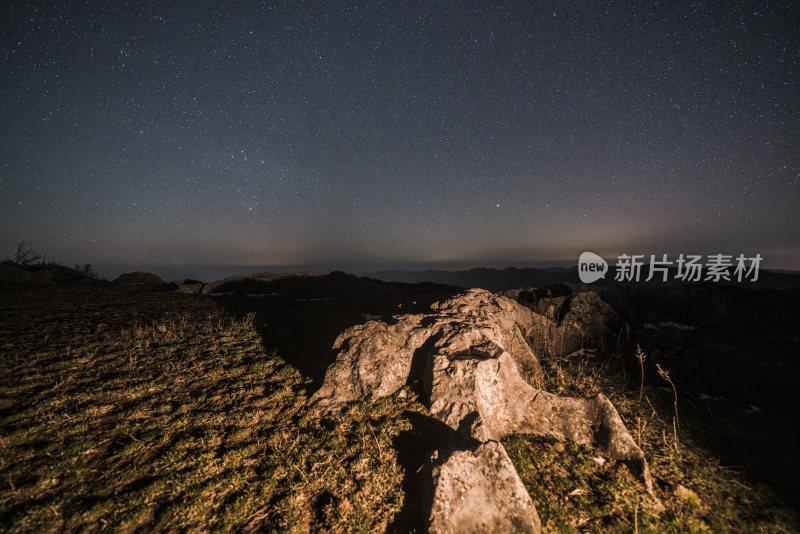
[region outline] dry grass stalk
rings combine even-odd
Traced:
[[[640,388],[639,403],[642,402],[644,382],[644,363],[646,359],[646,354],[642,351],[641,347],[637,343],[637,350],[635,355],[640,364],[640,371],[641,377]]]
[[[677,451],[679,447],[678,434],[678,417],[677,394],[676,388],[669,375],[669,372],[665,370],[658,364],[656,366],[660,377],[669,383],[673,391],[673,397],[674,413],[673,424],[674,442],[675,450]]]

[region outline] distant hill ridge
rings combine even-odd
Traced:
[[[467,288],[479,288],[494,291],[503,291],[523,287],[541,287],[566,283],[580,283],[577,267],[525,268],[508,267],[504,269],[480,268],[458,271],[434,270],[415,271],[399,270],[386,270],[359,274],[389,282],[405,282],[410,283],[429,282],[459,286]],[[760,270],[758,281],[737,283],[733,282],[721,282],[756,288],[800,288],[800,274],[796,271],[784,271]],[[674,279],[677,269],[670,269],[669,279],[666,283],[656,280],[645,282],[647,275],[647,265],[642,268],[641,281],[633,284],[643,286],[680,285],[682,281]],[[605,279],[592,285],[603,285],[616,284],[612,265]]]

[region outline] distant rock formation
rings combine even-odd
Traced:
[[[202,282],[186,280],[178,287],[177,291],[181,293],[189,293],[187,294],[201,293],[204,286]]]
[[[268,272],[251,274],[238,275],[202,285],[201,294],[209,294],[224,290],[242,293],[256,292],[265,284],[291,277],[308,278],[326,276],[331,273],[327,271],[305,271],[307,272],[289,273],[272,273]]]
[[[116,278],[112,284],[132,289],[147,290],[159,290],[174,289],[174,284],[169,284],[165,282],[158,276],[154,274],[139,271],[129,273],[125,273]]]
[[[591,296],[575,296],[574,305],[559,324],[507,298],[482,290],[471,290],[451,299],[432,305],[429,313],[400,315],[393,324],[375,320],[346,329],[335,341],[336,360],[328,369],[322,386],[312,397],[309,404],[327,414],[336,413],[353,400],[371,402],[410,383],[422,383],[432,416],[458,433],[463,439],[459,447],[441,445],[431,458],[432,502],[429,529],[436,532],[510,531],[539,532],[539,518],[510,461],[498,440],[512,433],[521,432],[569,439],[598,448],[610,458],[625,462],[641,478],[649,494],[655,499],[650,473],[643,454],[626,429],[615,408],[603,394],[585,399],[557,397],[534,387],[519,374],[521,370],[533,378],[540,372],[539,361],[526,340],[563,334],[573,341],[598,326],[594,311],[606,309]]]
[[[177,289],[184,293],[199,293],[212,296],[251,297],[272,297],[315,300],[345,298],[357,298],[375,300],[390,300],[417,295],[428,295],[436,293],[452,294],[462,289],[457,287],[434,284],[419,284],[387,283],[364,277],[359,277],[339,271],[304,271],[291,273],[273,273],[269,272],[239,275],[205,284],[188,280]]]

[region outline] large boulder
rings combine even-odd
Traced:
[[[592,346],[602,343],[603,338],[606,334],[617,322],[617,316],[613,309],[595,292],[583,291],[571,295],[566,301],[566,312],[561,319],[560,326],[572,327],[578,331],[584,343]]]
[[[451,350],[459,345],[467,347],[488,339],[509,353],[518,365],[538,369],[539,363],[527,340],[538,326],[540,319],[528,309],[510,299],[479,289],[473,289],[455,298],[433,304],[430,308],[443,328],[441,335]]]
[[[547,392],[537,390],[523,418],[515,430],[519,432],[573,440],[580,444],[593,446],[610,458],[625,463],[635,475],[640,477],[647,491],[656,501],[652,479],[644,454],[636,444],[614,406],[602,393],[590,398],[560,397]]]
[[[523,380],[509,354],[492,342],[488,341],[465,349],[444,344],[431,355],[431,381],[428,390],[431,415],[465,436],[480,441],[499,440],[508,435],[518,432],[570,439],[578,443],[593,446],[611,458],[626,463],[634,473],[640,476],[648,492],[654,494],[650,472],[641,449],[637,446],[611,402],[601,394],[587,399],[560,397],[535,388]]]
[[[393,393],[406,384],[410,374],[414,354],[430,336],[433,331],[421,325],[422,315],[405,315],[392,325],[378,321],[372,321],[349,328],[335,339],[333,349],[339,351],[336,360],[328,369],[323,385],[312,397],[311,404],[327,413],[341,410],[347,403],[360,400],[370,402]]]
[[[435,352],[431,358],[430,385],[427,389],[430,405],[431,415],[468,437],[481,441],[498,440],[516,430],[525,418],[530,404],[536,394],[536,390],[522,379],[511,356],[492,341],[488,341],[462,350],[445,345]]]
[[[350,401],[371,401],[385,395],[390,395],[406,384],[418,379],[427,382],[429,378],[410,376],[415,357],[421,360],[420,370],[427,368],[428,354],[433,347],[446,347],[450,352],[489,341],[500,347],[519,363],[527,367],[538,369],[538,361],[525,340],[533,326],[533,314],[527,309],[505,297],[498,297],[485,290],[471,290],[455,298],[433,305],[429,314],[411,314],[398,317],[395,324],[373,321],[352,327],[339,335],[332,348],[338,351],[335,362],[328,368],[323,386],[309,399],[312,405],[327,413],[339,411]]]
[[[190,294],[194,294],[201,293],[204,286],[203,282],[190,282],[186,281],[178,286],[177,292]]]
[[[534,311],[535,326],[531,338],[532,344],[537,353],[547,357],[559,357],[572,353],[581,348],[597,348],[603,345],[607,333],[618,321],[616,313],[597,293],[590,291],[581,291],[564,296],[556,296],[525,300],[527,306]],[[522,299],[526,294],[520,293],[518,298]]]

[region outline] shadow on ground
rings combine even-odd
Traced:
[[[478,442],[470,438],[466,438],[437,419],[417,412],[407,411],[402,415],[411,423],[411,429],[400,433],[395,439],[393,444],[398,452],[398,460],[404,471],[402,488],[406,498],[403,507],[388,527],[387,532],[425,532],[425,519],[429,517],[433,499],[430,468],[425,465],[434,450],[452,450],[478,446]]]
[[[336,359],[332,346],[337,336],[351,326],[375,319],[391,322],[394,315],[426,312],[432,303],[463,291],[460,287],[424,283],[420,284],[388,283],[338,272],[320,274],[291,276],[268,282],[249,280],[234,281],[215,288],[216,300],[229,311],[239,316],[255,312],[255,324],[260,334],[264,349],[269,352],[276,352],[283,360],[297,368],[311,383],[309,395],[321,386],[327,367]]]

